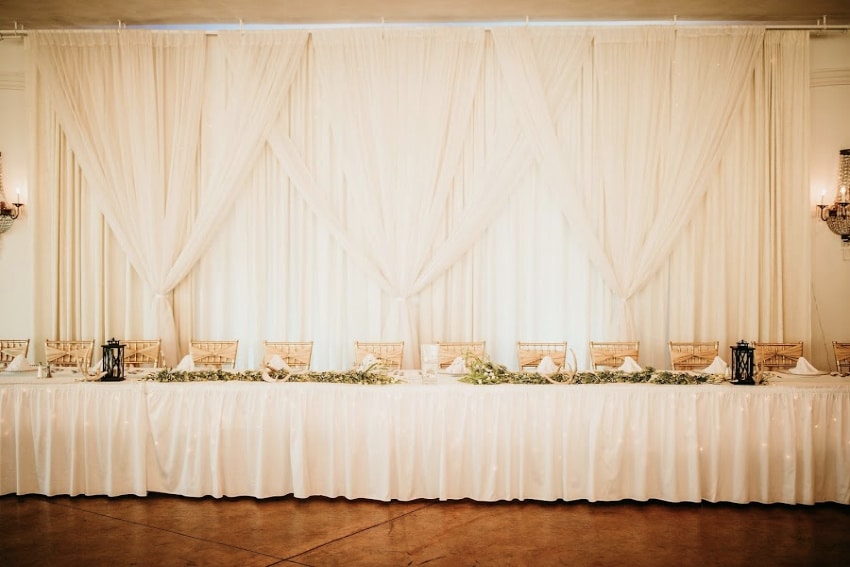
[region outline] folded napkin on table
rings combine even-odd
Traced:
[[[371,367],[375,365],[379,362],[376,356],[370,353],[365,355],[356,369],[363,371],[367,370]]]
[[[189,355],[185,355],[178,365],[172,370],[176,371],[195,371],[195,366],[194,361],[191,354],[187,354]]]
[[[800,375],[818,375],[824,373],[817,369],[802,356],[798,358],[797,364],[794,368],[788,369],[788,373]]]
[[[467,370],[463,356],[457,356],[453,361],[445,370],[447,373],[454,374],[463,374],[467,373]]]
[[[94,364],[90,367],[89,372],[90,373],[98,372],[102,371],[103,359],[100,359]]]
[[[709,366],[702,370],[703,373],[714,374],[725,374],[728,368],[728,366],[723,359],[718,356],[717,355]]]
[[[291,372],[291,367],[284,361],[280,355],[274,354],[265,365],[276,371],[283,370],[287,372]]]
[[[536,372],[544,376],[553,374],[558,371],[558,366],[554,362],[551,357],[547,355],[543,357],[537,367]]]
[[[643,370],[641,366],[630,356],[626,356],[622,365],[616,369],[619,371],[628,372],[639,372]]]
[[[36,367],[32,366],[23,354],[19,354],[9,363],[7,367],[7,371],[26,371],[35,369]]]

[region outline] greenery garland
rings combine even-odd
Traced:
[[[180,371],[171,369],[164,369],[142,378],[149,381],[164,382],[240,381],[261,382],[265,381],[280,382],[309,382],[343,384],[378,385],[394,384],[403,382],[390,375],[382,368],[373,366],[367,369],[354,369],[346,371],[325,371],[317,372],[313,371],[288,373],[284,370],[277,371],[269,370],[267,374],[268,380],[263,376],[263,372],[258,370],[228,371],[218,369],[212,370]]]
[[[723,375],[697,374],[677,371],[657,370],[650,367],[638,372],[627,372],[615,370],[605,370],[578,372],[574,373],[561,371],[548,377],[536,372],[516,372],[508,370],[504,365],[478,359],[471,359],[467,361],[469,373],[459,381],[477,385],[512,384],[580,384],[638,383],[661,384],[688,385],[723,382]]]
[[[650,367],[638,372],[627,372],[615,370],[586,371],[573,373],[561,371],[547,377],[537,372],[518,372],[509,370],[503,365],[470,357],[467,361],[468,373],[458,381],[476,385],[514,384],[543,385],[555,383],[562,384],[594,384],[633,383],[687,385],[720,383],[724,381],[724,375],[661,370]],[[277,382],[308,382],[342,384],[381,385],[404,383],[377,364],[365,369],[353,369],[345,371],[312,371],[288,373],[284,370],[277,371],[269,370],[265,379],[261,370],[234,371],[212,370],[181,371],[170,369],[163,369],[141,379],[159,382],[247,381],[254,382],[270,381]]]

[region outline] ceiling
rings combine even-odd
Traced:
[[[353,23],[478,22],[525,22],[578,21],[663,21],[702,22],[761,22],[773,24],[816,25],[824,15],[830,25],[850,25],[850,0],[510,0],[0,0],[0,29],[10,30],[17,26],[24,29],[90,28],[118,26],[119,19],[125,26],[176,26],[205,25],[210,28],[238,27],[241,21],[245,26],[300,25]]]

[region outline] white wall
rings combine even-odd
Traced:
[[[815,217],[822,190],[826,190],[826,203],[835,197],[840,149],[850,147],[850,37],[846,34],[831,34],[824,37],[813,37],[811,44],[811,71],[812,75],[811,110],[810,192],[812,207],[812,299],[812,343],[810,351],[813,362],[818,368],[836,370],[831,345],[833,340],[850,341],[850,246],[842,246],[840,238],[829,230],[825,224]]]
[[[850,148],[850,36],[842,33],[812,39],[811,143],[810,188],[812,215],[812,345],[806,349],[816,367],[835,369],[830,346],[832,340],[850,340],[850,248],[842,246],[838,237],[831,233],[824,223],[815,220],[815,205],[820,199],[821,189],[827,189],[827,195],[834,194],[839,148]],[[34,269],[33,254],[37,238],[30,215],[34,207],[25,207],[23,215],[8,232],[0,237],[0,338],[34,337]],[[24,203],[28,203],[27,164],[28,133],[24,92],[25,52],[21,40],[2,40],[0,44],[0,146],[4,163],[4,184],[9,200],[14,198],[16,188],[20,187]],[[31,347],[30,359],[35,360],[36,347]]]
[[[3,184],[7,200],[14,201],[16,197],[16,189],[20,188],[22,201],[26,204],[30,203],[27,179],[27,151],[29,142],[24,91],[25,52],[22,40],[3,39],[0,43],[0,151],[3,157]],[[33,249],[34,235],[29,208],[25,206],[20,217],[8,231],[0,236],[0,321],[0,338],[27,338],[33,336],[34,327],[33,306]],[[34,352],[32,344],[29,353],[32,360]]]

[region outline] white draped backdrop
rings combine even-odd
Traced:
[[[809,340],[808,37],[805,32],[767,32],[757,27],[674,28],[447,27],[255,32],[30,32],[26,40],[30,67],[27,86],[32,120],[31,214],[36,226],[37,344],[45,338],[163,338],[169,364],[187,351],[188,339],[240,339],[239,367],[256,367],[262,356],[262,340],[313,340],[315,368],[344,368],[352,363],[354,340],[405,340],[407,366],[418,365],[418,344],[443,340],[486,340],[490,356],[514,367],[516,340],[567,340],[585,367],[587,341],[640,339],[642,363],[665,367],[667,340]]]

